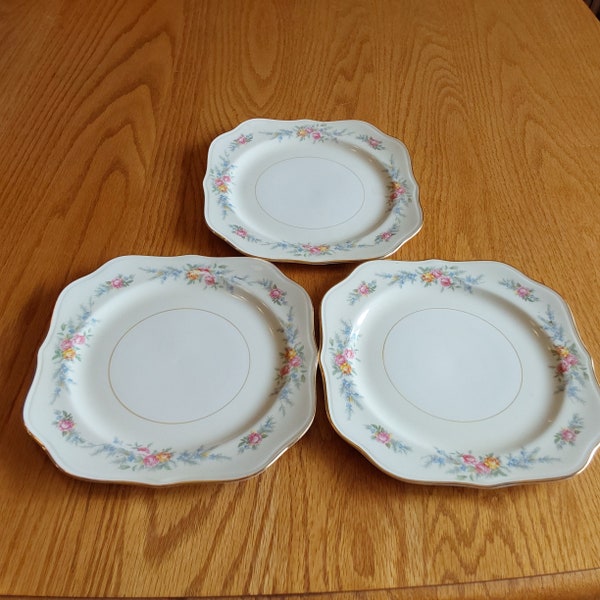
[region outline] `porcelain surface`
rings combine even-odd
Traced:
[[[84,479],[159,485],[197,481],[223,481],[247,478],[265,469],[304,434],[314,418],[316,402],[315,383],[317,352],[314,340],[313,308],[307,293],[268,262],[252,258],[164,257],[129,256],[112,260],[95,272],[70,284],[58,298],[48,335],[39,352],[36,373],[23,410],[26,427],[62,470]]]
[[[404,144],[362,121],[317,122],[309,120],[285,121],[253,119],[216,138],[209,148],[207,172],[204,181],[206,221],[213,231],[242,253],[278,261],[305,262],[315,264],[380,258],[391,254],[419,231],[423,222],[417,184],[413,175],[409,154]]]
[[[336,431],[386,473],[413,482],[489,487],[566,477],[581,471],[588,463],[600,442],[600,394],[591,359],[578,334],[570,311],[561,296],[505,264],[493,262],[450,262],[432,260],[419,262],[373,261],[362,265],[325,295],[322,305],[322,332],[321,367],[324,374],[328,415]]]

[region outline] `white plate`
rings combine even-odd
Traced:
[[[209,148],[207,173],[204,180],[206,221],[213,231],[243,253],[273,260],[314,263],[356,261],[388,256],[418,232],[423,222],[418,197],[418,187],[413,175],[408,152],[404,144],[362,121],[317,122],[308,120],[288,121],[253,119],[216,138]]]
[[[314,338],[313,310],[308,294],[271,264],[253,258],[161,257],[128,256],[112,260],[93,273],[68,285],[57,301],[48,335],[39,352],[35,377],[24,407],[25,426],[64,471],[84,479],[159,485],[196,481],[221,481],[247,478],[265,469],[304,434],[314,418],[316,402],[315,381],[317,354]]]
[[[493,262],[456,263],[434,260],[419,262],[375,261],[362,265],[325,295],[322,306],[323,345],[320,358],[326,386],[328,415],[336,431],[386,473],[400,479],[424,483],[436,483],[490,487],[530,481],[561,478],[575,474],[586,466],[600,442],[600,393],[591,361],[578,335],[567,305],[556,293],[505,264]]]

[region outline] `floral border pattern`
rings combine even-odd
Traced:
[[[530,450],[523,448],[517,454],[498,455],[494,453],[490,453],[483,455],[474,455],[470,452],[465,453],[456,451],[450,452],[436,448],[434,453],[423,457],[425,468],[434,465],[447,468],[446,473],[453,475],[460,481],[477,481],[484,479],[506,477],[510,475],[516,470],[530,469],[537,464],[545,464],[559,461],[558,457],[544,456],[538,456],[540,448]]]
[[[175,451],[171,448],[153,449],[153,444],[127,443],[115,438],[112,443],[93,443],[85,440],[78,430],[72,414],[63,410],[56,410],[53,424],[60,432],[64,440],[87,450],[92,450],[91,455],[103,455],[107,458],[121,470],[170,470],[178,466],[185,465],[185,466],[196,465],[205,460],[222,460],[231,458],[201,446],[193,450]]]
[[[552,353],[556,360],[556,364],[552,366],[557,383],[555,393],[566,393],[567,397],[583,402],[582,389],[590,378],[586,366],[582,363],[580,352],[576,345],[565,336],[563,326],[557,321],[553,310],[548,306],[544,315],[538,316],[541,326],[553,343]]]
[[[394,437],[387,429],[380,425],[376,424],[369,424],[364,426],[371,434],[371,439],[381,444],[396,453],[400,453],[405,454],[412,450],[407,444]]]
[[[554,443],[559,450],[569,446],[575,446],[576,444],[577,438],[584,428],[584,421],[582,417],[576,413],[575,413],[570,420],[567,426],[560,429],[560,431],[556,432],[554,436]]]
[[[238,446],[238,452],[242,453],[247,450],[251,450],[255,451],[274,429],[276,423],[272,417],[268,417],[260,427],[255,430],[253,430],[245,436],[240,439]]]
[[[353,305],[360,301],[361,299],[374,293],[377,289],[377,284],[376,280],[371,280],[369,283],[363,280],[360,284],[349,293],[347,298],[347,302],[349,305]]]
[[[331,362],[332,371],[336,377],[340,380],[340,393],[345,402],[345,406],[348,419],[352,417],[355,407],[362,410],[362,395],[358,392],[355,380],[357,373],[355,366],[355,362],[359,360],[357,356],[356,345],[359,336],[350,322],[343,321],[341,330],[335,333],[333,337],[329,339],[329,351]]]
[[[408,283],[420,282],[424,287],[438,287],[440,291],[449,290],[462,290],[471,294],[474,288],[482,283],[483,279],[482,275],[475,276],[468,274],[465,270],[453,265],[448,265],[440,264],[439,266],[429,267],[420,267],[414,271],[403,270],[392,273],[378,273],[377,275],[388,282],[388,285],[395,285],[402,287]]]
[[[441,467],[448,467],[446,473],[455,475],[458,480],[477,481],[483,479],[509,476],[516,469],[530,469],[537,464],[546,464],[560,461],[560,457],[547,455],[539,456],[540,447],[530,450],[523,447],[517,454],[511,453],[503,456],[492,453],[475,456],[471,452],[463,453],[457,451],[449,452],[436,448],[435,453],[423,457],[426,467],[433,465]],[[556,449],[561,450],[568,446],[575,446],[578,436],[584,428],[584,421],[578,414],[574,414],[567,425],[554,434],[553,439]]]
[[[563,326],[557,322],[554,311],[548,304],[544,314],[538,315],[538,321],[541,327],[549,337],[553,344],[552,353],[556,361],[551,367],[554,371],[554,376],[557,381],[556,393],[565,392],[568,397],[583,402],[581,395],[582,389],[590,378],[586,367],[582,364],[580,352],[576,345],[565,336]],[[535,290],[511,279],[506,278],[501,280],[499,284],[515,292],[518,297],[527,302],[537,302],[541,299],[534,294]]]
[[[86,304],[80,307],[80,314],[75,318],[62,323],[58,333],[52,360],[56,366],[53,376],[55,384],[52,401],[57,400],[63,392],[68,390],[73,383],[73,367],[76,361],[82,361],[83,349],[89,346],[89,341],[93,335],[93,331],[98,321],[93,315],[93,309],[96,299],[107,294],[112,291],[119,290],[130,286],[134,280],[134,275],[127,275],[117,274],[112,279],[105,281],[97,287],[93,295]]]
[[[505,278],[498,282],[501,285],[514,292],[517,296],[525,301],[530,302],[537,302],[539,299],[534,293],[533,289],[511,279]]]

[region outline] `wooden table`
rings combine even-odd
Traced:
[[[0,4],[1,371],[3,384],[0,406],[0,594],[5,596],[176,597],[313,594],[341,598],[580,598],[600,595],[600,461],[596,458],[583,473],[569,480],[492,490],[410,485],[384,475],[335,434],[327,419],[321,390],[315,422],[306,436],[264,473],[248,481],[158,489],[77,481],[59,471],[23,428],[22,407],[35,370],[35,354],[46,334],[54,303],[63,286],[117,256],[131,254],[233,256],[237,251],[211,233],[203,220],[203,181],[211,139],[249,118],[361,119],[404,141],[411,153],[425,217],[423,230],[391,257],[398,260],[494,260],[506,262],[559,292],[568,301],[590,354],[600,358],[599,216],[600,188],[600,26],[582,0],[418,0],[294,0],[102,1],[28,0]],[[281,270],[307,289],[317,309],[326,290],[352,272],[353,264],[315,266],[281,263]]]

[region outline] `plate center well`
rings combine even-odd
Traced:
[[[275,220],[294,227],[309,229],[324,229],[339,225],[353,218],[362,208],[365,198],[364,187],[359,177],[349,168],[333,160],[315,157],[296,157],[282,160],[271,165],[262,172],[256,183],[256,199],[261,208]]]
[[[506,409],[515,399],[521,387],[522,379],[522,368],[518,355],[509,340],[493,325],[477,316],[453,309],[426,309],[408,315],[396,323],[387,334],[383,349],[384,368],[393,386],[406,400],[425,412],[436,417],[453,421],[470,422],[490,418]]]
[[[162,423],[185,423],[210,416],[228,404],[243,387],[249,372],[250,357],[247,343],[239,330],[228,320],[212,312],[196,309],[176,309],[157,313],[139,322],[127,331],[115,346],[109,362],[109,381],[114,394],[122,405],[141,418]]]

